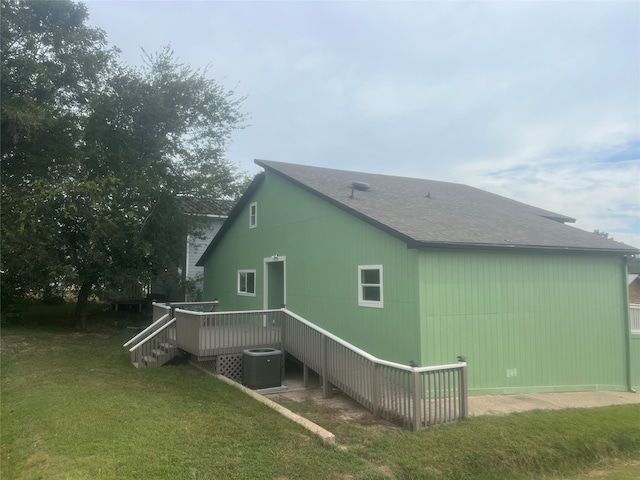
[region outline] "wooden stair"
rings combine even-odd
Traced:
[[[132,363],[135,368],[150,368],[159,367],[165,364],[178,355],[179,350],[172,341],[175,337],[169,329],[163,327],[151,333],[130,350]]]
[[[137,368],[159,367],[165,364],[177,355],[178,349],[174,346],[166,342],[163,342],[155,348],[151,350],[151,354],[142,356],[142,366]]]

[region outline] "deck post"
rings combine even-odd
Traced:
[[[322,375],[323,397],[326,398],[331,398],[333,393],[332,391],[332,387],[328,380],[328,366],[327,343],[327,337],[323,335],[321,338],[321,357]]]
[[[287,324],[288,319],[282,308],[278,315],[280,326],[281,331],[280,342],[282,352],[287,350],[286,336]]]
[[[308,389],[308,385],[309,369],[306,363],[304,363],[303,366],[303,386]]]
[[[413,422],[412,429],[417,432],[421,426],[421,384],[421,373],[414,370],[412,374],[413,392]]]
[[[460,414],[460,418],[463,419],[468,417],[468,403],[467,366],[466,362],[462,367],[460,371],[460,392],[459,390],[460,398],[460,407],[461,411]]]

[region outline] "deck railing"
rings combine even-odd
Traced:
[[[219,305],[219,301],[213,301],[209,302],[173,302],[166,304],[171,307],[173,313],[177,309],[187,310],[191,311],[202,312],[213,312],[218,311]]]
[[[636,334],[640,334],[640,304],[630,304],[630,323],[631,333]]]
[[[158,303],[154,302],[152,306],[152,323],[122,346],[129,348],[132,364],[138,368],[155,367],[162,365],[178,354],[177,337],[177,327],[174,310],[178,307],[208,312],[216,310],[219,302],[182,302],[171,304]]]
[[[152,316],[153,314],[153,323],[144,329],[123,345],[125,347],[132,345],[134,345],[143,339],[150,336],[171,320],[171,307],[161,304],[153,303]]]
[[[216,355],[238,353],[245,349],[259,346],[276,348],[286,351],[322,376],[325,395],[330,395],[333,385],[363,405],[377,416],[416,430],[435,425],[456,421],[467,416],[466,362],[434,367],[414,367],[381,360],[318,327],[287,309],[255,311],[206,313],[175,309],[177,346],[203,359]]]
[[[173,318],[172,313],[172,309],[168,304],[160,303],[153,302],[152,307],[152,315],[153,321],[155,321],[165,314],[169,314],[171,319]]]
[[[457,421],[468,416],[467,394],[466,363],[461,362],[454,364],[431,367],[414,367],[381,360],[318,327],[290,311],[283,309],[285,314],[283,328],[283,348],[321,375],[326,395],[332,384],[380,417],[416,430],[435,425]]]
[[[283,313],[279,310],[232,312],[215,312],[205,313],[177,308],[174,315],[177,320],[177,347],[195,355],[200,359],[211,356],[235,353],[240,353],[245,349],[260,346],[268,346],[274,348],[281,348],[281,329]]]

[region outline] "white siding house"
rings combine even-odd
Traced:
[[[200,301],[202,296],[204,267],[195,265],[198,261],[211,241],[215,236],[226,219],[226,216],[207,216],[205,225],[202,226],[201,235],[187,235],[186,252],[185,280],[194,290],[187,289],[185,292],[185,301]]]
[[[196,263],[221,227],[228,215],[235,202],[227,200],[219,200],[201,199],[185,196],[179,197],[182,211],[189,219],[190,228],[189,232],[185,232],[185,244],[184,255],[167,265],[164,273],[160,273],[152,282],[152,295],[155,300],[176,302],[181,301],[197,301],[201,299],[203,284],[203,267],[196,266]]]

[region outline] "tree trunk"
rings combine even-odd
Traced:
[[[83,330],[87,329],[86,321],[86,317],[88,308],[88,302],[89,296],[91,292],[92,286],[91,282],[85,280],[82,285],[78,294],[76,308],[75,312],[76,316],[76,326]]]

